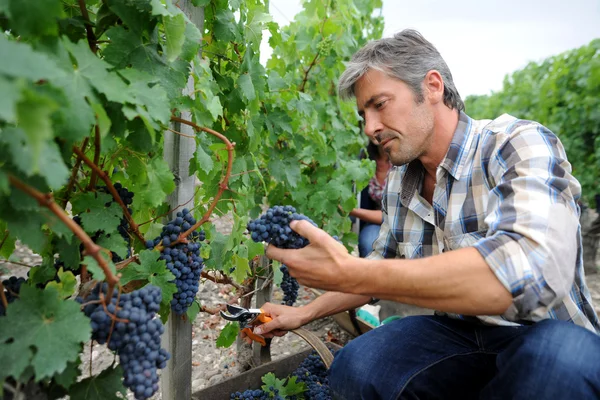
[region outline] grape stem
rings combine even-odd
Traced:
[[[222,274],[219,277],[215,276],[209,274],[208,271],[203,271],[202,270],[201,277],[218,284],[228,284],[234,286],[237,290],[242,291],[244,291],[244,288],[235,282],[231,280],[231,278],[227,276]]]
[[[299,92],[304,92],[306,83],[307,83],[309,74],[312,69],[316,64],[322,50],[318,50],[310,64],[306,70],[304,70],[304,76],[302,81],[298,89]],[[323,29],[324,25],[328,18],[326,16],[323,20],[320,31],[321,35],[323,34]],[[329,5],[326,7],[329,8]]]
[[[101,255],[102,248],[95,243],[93,241],[78,224],[74,222],[60,206],[54,201],[52,193],[43,193],[28,185],[12,175],[9,175],[9,182],[15,187],[38,201],[39,205],[47,208],[61,220],[78,238],[84,245],[86,253],[95,259],[104,272],[106,280],[109,285],[109,293],[111,293],[113,288],[118,283],[119,278],[113,274],[109,267],[107,262]]]
[[[0,282],[0,300],[5,310],[6,310],[8,306],[8,302],[4,292],[4,287],[1,281]]]
[[[135,237],[143,243],[145,243],[145,239],[140,232],[138,226],[132,218],[131,215],[127,209],[127,206],[123,202],[107,174],[99,168],[100,167],[87,157],[80,148],[73,146],[73,152],[79,156],[85,164],[86,164],[103,180],[112,196],[122,209],[123,210],[123,214],[129,225]]]
[[[229,141],[224,135],[209,128],[203,127],[189,121],[176,116],[172,116],[170,121],[182,123],[191,127],[197,132],[202,131],[217,137],[226,144],[226,149],[228,153],[228,160],[226,172],[222,180],[219,184],[219,189],[208,209],[201,219],[186,231],[180,235],[180,236],[173,244],[179,243],[203,224],[208,221],[212,213],[224,191],[228,188],[228,182],[231,175],[234,155],[233,151],[235,144]]]
[[[95,127],[94,150],[94,164],[98,166],[99,165],[101,148],[100,134],[99,125],[96,124]],[[88,191],[96,187],[97,179],[98,175],[96,170],[92,168],[92,174],[88,186]],[[102,170],[99,167],[98,170]]]
[[[65,208],[69,200],[73,187],[75,184],[78,172],[82,161],[80,157],[78,156],[72,170],[70,179],[65,190],[65,194],[61,204],[62,208]],[[83,142],[81,147],[82,153],[86,149],[89,139],[90,138],[86,137]]]
[[[9,231],[7,230],[5,230],[5,232],[4,236],[0,242],[0,250],[1,250],[3,246],[9,235]]]
[[[84,23],[86,31],[88,43],[91,50],[95,55],[97,51],[97,39],[95,35],[93,30],[93,26],[90,20],[88,12],[86,7],[85,0],[78,0],[78,2],[82,16],[85,22]]]

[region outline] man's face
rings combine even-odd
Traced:
[[[418,158],[427,152],[432,142],[434,123],[433,112],[426,95],[423,103],[417,103],[413,91],[404,82],[393,78],[378,70],[370,70],[356,82],[354,93],[357,101],[358,112],[364,119],[364,130],[368,137],[375,140],[389,156],[392,163],[397,166],[403,165]]]

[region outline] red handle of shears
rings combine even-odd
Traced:
[[[266,346],[266,342],[264,337],[258,335],[253,332],[252,328],[248,327],[243,329],[242,328],[242,332],[247,335],[250,339],[259,343],[263,346]],[[264,313],[260,313],[256,320],[260,322],[260,323],[264,323],[272,321],[272,318],[268,316]]]

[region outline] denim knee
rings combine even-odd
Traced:
[[[582,327],[565,321],[545,320],[535,324],[498,355],[497,364],[499,371],[499,376],[493,387],[501,387],[509,398],[526,398],[530,395],[540,398],[595,398],[600,392],[600,363],[597,358],[600,353],[600,337]]]

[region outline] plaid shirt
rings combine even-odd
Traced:
[[[419,160],[400,167],[393,167],[388,176],[386,191],[382,200],[384,221],[369,259],[426,257],[459,248],[473,247],[478,250],[501,283],[512,293],[513,302],[504,315],[471,317],[455,314],[437,313],[460,319],[476,318],[485,324],[504,325],[530,324],[548,318],[569,321],[600,334],[600,323],[592,305],[583,270],[582,243],[578,202],[581,192],[580,184],[572,175],[563,146],[555,135],[545,127],[535,122],[520,120],[505,114],[494,120],[473,120],[461,111],[458,125],[446,156],[437,169],[433,206],[420,196],[424,172]]]

